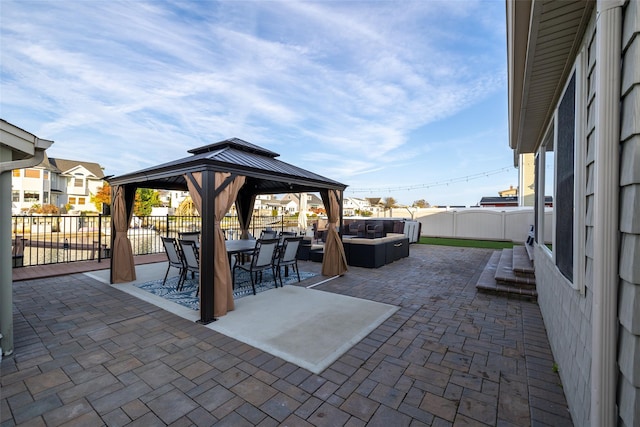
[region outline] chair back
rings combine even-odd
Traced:
[[[181,246],[185,262],[187,268],[191,270],[199,270],[199,255],[197,246],[195,241],[191,240],[179,240],[180,246]]]
[[[273,264],[274,257],[279,241],[278,239],[260,239],[256,241],[256,245],[252,260],[252,268],[258,268],[271,265]]]
[[[298,248],[303,237],[286,237],[280,250],[280,262],[283,263],[294,261],[296,259]]]
[[[262,230],[260,237],[260,239],[274,239],[278,237],[278,232],[275,230]]]
[[[171,264],[183,265],[183,259],[178,246],[176,239],[167,237],[161,237],[168,259]]]
[[[281,247],[284,243],[284,240],[287,238],[294,237],[298,236],[296,232],[292,232],[282,231],[279,235],[279,243]]]
[[[190,240],[194,241],[197,243],[201,242],[200,241],[200,232],[195,231],[197,232],[180,232],[179,235],[179,240]]]

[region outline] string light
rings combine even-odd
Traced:
[[[502,173],[511,171],[514,168],[508,167],[504,167],[502,168],[465,176],[443,180],[437,181],[430,183],[410,185],[406,186],[388,187],[373,187],[365,188],[363,187],[347,188],[346,192],[357,193],[370,193],[374,192],[376,193],[402,191],[404,190],[409,191],[419,189],[426,189],[439,186],[447,186],[450,184],[461,182],[468,182],[472,180],[483,178]]]

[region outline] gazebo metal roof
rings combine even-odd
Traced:
[[[295,192],[316,192],[323,189],[335,189],[344,191],[346,185],[277,159],[279,154],[237,138],[232,138],[201,147],[189,150],[190,156],[127,174],[109,178],[108,182],[112,185],[135,184],[140,187],[157,189],[184,190],[188,189],[184,173],[200,171],[205,169],[235,173],[248,177],[245,186],[251,186],[254,194],[275,194]]]

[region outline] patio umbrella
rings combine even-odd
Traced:
[[[307,218],[306,214],[307,206],[307,193],[300,193],[299,202],[299,206],[298,225],[301,230],[304,230],[305,234],[307,229]]]

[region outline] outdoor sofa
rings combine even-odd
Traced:
[[[353,237],[343,236],[343,244],[348,265],[369,268],[378,268],[382,266],[393,262],[409,255],[409,241],[408,237],[400,233],[388,233],[383,237],[371,238]]]

